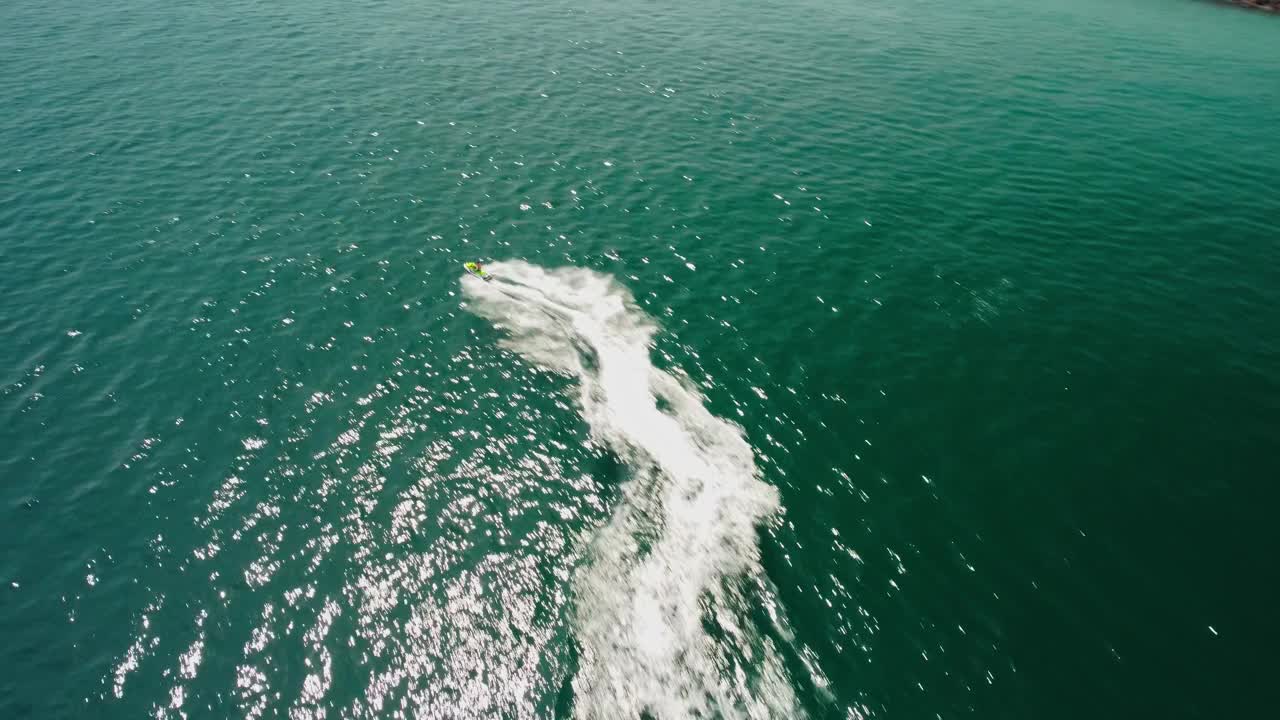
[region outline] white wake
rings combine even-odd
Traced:
[[[463,279],[469,309],[505,331],[505,346],[541,367],[569,375],[577,381],[579,405],[595,439],[607,445],[631,469],[620,504],[587,548],[585,561],[574,577],[574,629],[581,649],[579,669],[573,682],[575,711],[581,718],[794,717],[801,715],[792,685],[772,637],[759,631],[753,608],[779,620],[759,563],[756,526],[780,508],[776,489],[760,481],[752,450],[739,427],[710,413],[692,384],[654,366],[649,355],[656,325],[611,276],[579,268],[543,269],[520,261],[489,265],[495,280]]]

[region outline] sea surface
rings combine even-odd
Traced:
[[[807,0],[514,2],[53,0],[0,6],[0,718],[1194,718],[1262,718],[1274,713],[1280,407],[1280,19],[1195,0]],[[489,262],[489,283],[462,273],[470,259]]]

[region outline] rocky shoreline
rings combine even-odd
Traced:
[[[1241,7],[1269,12],[1280,12],[1280,0],[1220,0],[1224,3]]]

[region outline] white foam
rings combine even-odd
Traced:
[[[779,509],[777,490],[761,481],[752,450],[739,427],[708,412],[699,393],[673,373],[654,367],[649,352],[657,326],[634,302],[631,293],[607,275],[580,268],[543,269],[520,261],[487,265],[495,279],[489,283],[468,276],[462,281],[469,309],[507,331],[505,345],[529,361],[577,379],[580,408],[596,440],[607,444],[631,469],[621,502],[590,544],[583,564],[574,577],[574,627],[581,650],[579,671],[573,682],[576,714],[583,718],[656,717],[799,717],[793,688],[772,638],[756,629],[750,609],[763,601],[770,615],[776,615],[759,562],[756,525]]]

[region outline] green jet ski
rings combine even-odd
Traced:
[[[487,281],[491,279],[492,275],[485,271],[479,262],[466,262],[464,265],[465,270],[470,274],[483,280]]]

